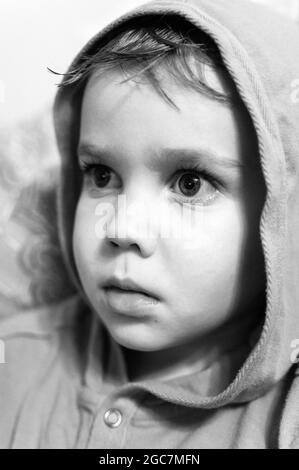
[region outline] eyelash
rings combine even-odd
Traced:
[[[175,170],[174,176],[178,176],[190,172],[196,173],[200,178],[205,180],[211,184],[218,193],[221,184],[219,181],[214,175],[214,174],[206,169],[204,169],[199,165],[193,164],[195,165],[179,165]],[[82,162],[80,162],[80,169],[84,175],[90,175],[93,170],[94,169],[99,166],[113,172],[108,166],[97,163],[97,164]],[[198,203],[198,198],[194,197],[189,197],[181,195],[180,199],[187,203],[192,204]]]

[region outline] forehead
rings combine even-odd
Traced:
[[[118,69],[100,74],[94,73],[88,81],[83,97],[80,134],[80,145],[88,144],[108,149],[117,153],[122,152],[125,159],[128,155],[142,154],[166,147],[192,146],[206,148],[210,147],[215,152],[240,160],[251,154],[252,165],[253,163],[252,153],[257,154],[257,143],[254,130],[248,113],[240,101],[237,106],[221,102],[180,85],[164,75],[162,85],[176,105],[176,109],[160,96],[150,83],[143,79],[132,80],[122,83],[124,76]],[[210,85],[217,90],[223,92],[231,91],[234,87],[231,81],[225,74],[207,67],[206,76]]]

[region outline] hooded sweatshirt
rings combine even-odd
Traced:
[[[299,126],[299,102],[297,90],[299,74],[299,29],[295,24],[262,7],[244,0],[162,0],[147,3],[120,17],[105,28],[88,43],[73,61],[70,70],[78,65],[83,56],[97,50],[124,27],[144,16],[178,15],[209,35],[217,45],[227,70],[251,118],[258,140],[260,162],[266,188],[266,198],[260,221],[260,234],[265,261],[266,283],[266,304],[259,327],[251,331],[246,344],[239,345],[236,338],[227,354],[202,371],[193,371],[182,376],[165,380],[150,379],[133,382],[129,380],[121,347],[115,342],[88,303],[78,278],[71,245],[74,216],[80,185],[75,159],[79,125],[80,101],[71,85],[60,89],[56,98],[54,110],[56,134],[61,157],[61,175],[57,197],[60,241],[69,274],[78,293],[57,304],[26,312],[0,322],[0,338],[5,341],[6,363],[0,365],[0,448],[104,448],[108,449],[159,448],[223,448],[299,448],[299,384],[296,354],[299,342],[299,322],[297,311],[299,300],[299,250],[297,240],[299,233],[299,184],[298,180]]]

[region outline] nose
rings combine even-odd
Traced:
[[[135,200],[129,204],[127,196],[122,194],[118,199],[114,212],[107,224],[106,237],[106,242],[115,248],[126,250],[133,249],[138,250],[143,257],[150,257],[155,251],[157,244],[158,234],[154,206],[144,201],[140,201]]]

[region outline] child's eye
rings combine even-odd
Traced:
[[[100,189],[103,189],[109,186],[109,188],[114,187],[118,187],[119,183],[118,184],[118,179],[114,172],[109,168],[103,165],[97,164],[92,164],[82,163],[81,168],[83,173],[85,177],[91,184]]]
[[[219,193],[217,187],[217,183],[213,175],[205,170],[194,167],[190,168],[186,168],[178,169],[176,173],[179,173],[179,178],[176,179],[172,192],[178,194],[180,201],[196,205],[206,205],[210,203],[216,198]],[[98,189],[119,189],[121,184],[115,172],[105,165],[88,163],[82,162],[80,166],[87,184]]]
[[[192,204],[206,205],[212,201],[218,196],[219,192],[217,188],[217,184],[213,176],[206,171],[202,170],[195,169],[186,169],[179,170],[180,177],[176,179],[173,192],[181,194],[180,199],[187,203]]]

